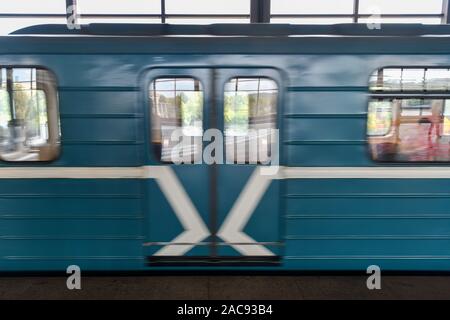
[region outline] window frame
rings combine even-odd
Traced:
[[[56,137],[55,136],[57,149],[55,155],[52,159],[44,160],[23,160],[17,161],[4,159],[4,158],[0,151],[0,162],[6,163],[10,165],[16,164],[21,165],[28,164],[32,165],[47,164],[52,163],[60,159],[62,152],[63,144],[62,135],[63,137],[62,128],[60,108],[59,87],[59,80],[57,74],[53,70],[48,67],[44,65],[34,64],[25,64],[21,65],[15,64],[0,64],[0,69],[30,69],[43,70],[51,77],[54,82],[54,96],[53,96],[55,104],[55,114],[53,115],[57,122],[55,125],[58,133]],[[43,90],[45,95],[46,101],[47,102],[46,107],[48,108],[49,95],[48,90]],[[50,115],[47,111],[47,120],[50,124]],[[49,140],[51,130],[49,125]],[[9,94],[7,92],[9,98],[10,100]],[[50,146],[47,143],[46,146]]]

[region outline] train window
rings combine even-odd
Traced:
[[[371,98],[369,102],[367,128],[370,151],[374,160],[379,161],[402,162],[450,162],[450,91],[450,73],[448,68],[387,68],[379,70],[372,75],[370,82]]]
[[[56,79],[49,71],[39,68],[9,67],[0,67],[0,158],[5,161],[23,162],[28,161],[51,161],[58,157],[60,150],[60,130]]]
[[[163,162],[174,163],[195,163],[201,160],[202,154],[203,114],[203,90],[200,81],[192,78],[158,78],[151,82],[149,92],[152,108],[152,141],[155,153],[158,159]]]
[[[248,164],[265,163],[270,160],[273,144],[272,129],[276,129],[276,123],[278,88],[276,82],[270,79],[261,77],[253,78],[238,77],[232,79],[226,83],[224,93],[224,121],[226,153],[226,163]]]

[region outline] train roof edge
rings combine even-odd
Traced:
[[[125,24],[103,23],[95,23],[86,25],[70,26],[64,24],[44,24],[31,26],[19,29],[10,33],[10,35],[50,35],[111,36],[165,36],[188,35],[193,36],[197,35],[214,36],[304,36],[310,35],[339,36],[424,36],[432,35],[445,36],[450,36],[450,25],[396,24],[359,24],[309,25],[277,24],[221,24],[199,25],[153,24]]]

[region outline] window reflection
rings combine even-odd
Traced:
[[[450,88],[450,69],[441,67],[419,68],[404,67],[406,68],[383,68],[378,70],[371,76],[369,86],[372,93],[372,98],[369,103],[367,125],[368,139],[373,160],[400,162],[445,162],[450,161],[450,97],[447,92]]]
[[[59,153],[60,136],[56,86],[56,82],[53,76],[46,70],[34,68],[0,68],[0,155],[3,160],[10,161],[47,161],[55,159]]]
[[[176,160],[184,163],[193,163],[201,160],[202,152],[203,116],[203,93],[201,83],[197,80],[190,78],[159,78],[151,83],[149,93],[152,106],[152,140],[157,157],[164,162],[174,162],[174,154],[176,154]]]
[[[420,162],[435,161],[450,161],[450,99],[393,99],[391,100],[377,100],[371,101],[369,107],[368,124],[369,142],[373,158],[380,161]]]

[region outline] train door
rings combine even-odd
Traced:
[[[215,70],[215,82],[214,86],[217,110],[217,125],[224,134],[224,165],[215,165],[217,199],[215,227],[217,237],[216,254],[223,259],[254,263],[277,263],[281,254],[280,225],[279,156],[279,112],[281,101],[280,85],[281,80],[277,71],[273,69],[255,68],[224,68]]]
[[[278,107],[280,100],[278,73],[270,69],[250,69],[168,68],[164,69],[153,69],[149,74],[146,83],[146,100],[148,104],[148,164],[145,169],[148,177],[145,181],[146,238],[144,243],[145,253],[151,264],[197,264],[220,265],[227,263],[248,263],[259,264],[276,263],[280,255],[278,156]]]

